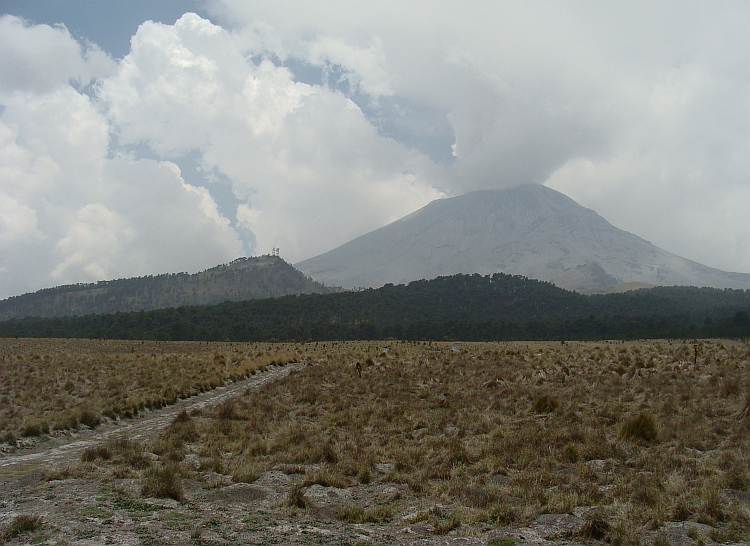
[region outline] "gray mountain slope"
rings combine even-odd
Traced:
[[[398,284],[460,273],[485,275],[500,272],[552,282],[561,287],[586,292],[628,283],[643,283],[651,285],[686,285],[750,289],[750,275],[720,271],[669,253],[634,235],[614,227],[593,211],[585,208],[563,194],[541,185],[526,185],[504,190],[476,191],[457,197],[434,201],[412,214],[323,254],[295,264],[296,268],[325,284],[347,288],[381,286],[387,283]]]

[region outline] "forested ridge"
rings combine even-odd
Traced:
[[[497,273],[491,276],[457,275],[355,292],[301,295],[198,306],[114,314],[44,319],[16,319],[0,322],[0,335],[13,336],[228,341],[361,339],[470,340],[643,338],[666,337],[750,337],[750,290],[679,287],[659,287],[617,294],[587,296],[558,288],[549,283]]]
[[[13,318],[74,316],[158,309],[194,305],[209,305],[229,301],[239,301],[305,293],[328,293],[332,291],[302,274],[278,256],[268,255],[248,258],[240,258],[228,264],[223,264],[198,273],[175,273],[60,286],[9,298],[0,302],[0,320]]]

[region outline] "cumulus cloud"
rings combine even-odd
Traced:
[[[142,25],[132,41],[132,52],[122,61],[119,72],[102,83],[99,93],[122,144],[145,143],[162,157],[172,157],[198,150],[204,172],[218,172],[231,183],[234,196],[242,202],[235,212],[238,228],[251,231],[256,250],[269,251],[274,246],[283,248],[285,258],[295,261],[314,255],[408,213],[442,194],[431,185],[439,179],[439,173],[424,154],[411,151],[378,133],[355,103],[329,88],[296,82],[290,70],[266,60],[254,60],[250,43],[194,14],[186,14],[172,26],[150,23]]]
[[[213,21],[188,13],[171,25],[145,21],[132,38],[130,53],[115,62],[93,44],[79,42],[62,26],[32,25],[16,17],[0,16],[0,288],[0,297],[58,283],[202,268],[276,247],[292,263],[321,253],[415,210],[435,198],[481,188],[503,188],[522,183],[544,183],[566,193],[614,223],[680,255],[726,269],[750,271],[750,237],[744,212],[750,208],[750,102],[750,55],[746,35],[750,8],[732,1],[711,4],[522,2],[459,3],[454,1],[365,3],[354,10],[344,1],[279,3],[209,0]],[[185,157],[198,166],[197,172],[180,173]]]
[[[109,123],[96,101],[59,80],[56,85],[25,89],[2,98],[3,111],[0,115],[0,285],[3,297],[58,284],[208,267],[243,254],[242,244],[205,189],[186,184],[175,165],[168,162],[130,157],[110,151]],[[69,54],[82,60],[84,51],[72,49]],[[34,38],[37,27],[20,26]]]
[[[114,68],[114,61],[95,44],[88,44],[84,47],[72,37],[64,26],[30,25],[22,19],[11,15],[0,16],[0,92],[22,91],[43,92],[51,90],[55,86],[73,81],[80,85],[86,85],[94,78],[110,73]]]

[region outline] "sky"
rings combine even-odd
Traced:
[[[244,256],[267,254],[275,247],[290,264],[318,255],[410,213],[434,200],[480,189],[501,189],[527,183],[546,184],[601,214],[609,222],[678,255],[724,270],[750,273],[750,17],[748,1],[433,0],[358,2],[352,0],[278,1],[215,0],[102,2],[98,0],[0,0],[0,299],[56,285],[183,271],[196,272]]]

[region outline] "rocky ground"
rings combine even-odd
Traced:
[[[239,544],[458,545],[523,546],[595,543],[600,534],[594,507],[578,507],[570,514],[543,514],[525,528],[494,527],[484,524],[451,524],[451,508],[410,497],[406,486],[381,480],[390,470],[387,464],[374,465],[371,483],[345,489],[312,485],[301,490],[296,503],[290,503],[290,496],[308,468],[285,468],[265,472],[252,483],[233,483],[231,476],[210,473],[197,480],[182,478],[183,500],[142,498],[140,480],[130,477],[101,477],[80,465],[82,451],[112,438],[121,437],[149,441],[181,411],[214,404],[282,377],[303,364],[275,366],[248,379],[190,398],[170,407],[142,414],[139,418],[106,423],[96,429],[66,433],[13,446],[5,445],[0,462],[0,533],[7,544],[107,544],[124,545],[147,544]],[[674,545],[713,544],[710,526],[694,523],[673,523],[646,533],[645,544]],[[378,506],[391,505],[399,498],[400,511],[381,523],[349,523],[340,518],[341,509],[355,506],[376,514]],[[37,517],[23,531],[11,532],[20,515]],[[181,465],[201,464],[189,457]],[[725,495],[748,494],[726,490]],[[156,455],[151,455],[157,465],[161,463]]]

